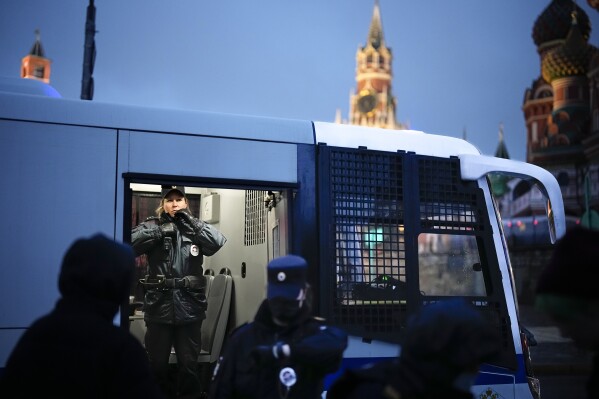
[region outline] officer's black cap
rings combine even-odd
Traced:
[[[173,191],[177,191],[181,193],[181,195],[185,196],[185,190],[184,186],[176,185],[162,185],[162,198],[165,198],[169,193]]]
[[[270,299],[277,297],[291,299],[296,299],[300,296],[300,291],[305,288],[306,284],[307,264],[306,260],[299,256],[293,255],[287,255],[272,260],[267,266],[268,282],[267,297]]]

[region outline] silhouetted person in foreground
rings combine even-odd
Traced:
[[[126,330],[113,324],[113,320],[121,304],[126,303],[134,272],[134,255],[131,248],[99,234],[89,238],[75,241],[64,256],[58,282],[61,295],[53,311],[39,319],[24,333],[8,359],[0,385],[0,396],[10,398],[163,398],[159,388],[153,379],[145,351],[139,342]]]
[[[327,392],[327,399],[389,398],[398,399],[450,398],[461,399],[469,399],[474,398],[470,390],[476,378],[481,364],[494,358],[499,354],[499,336],[476,309],[464,301],[456,299],[425,306],[409,320],[399,358],[370,365],[358,370],[346,370]]]
[[[536,306],[546,311],[555,321],[563,336],[571,338],[579,348],[594,352],[593,367],[587,385],[588,398],[599,398],[599,236],[599,231],[594,231],[579,227],[569,231],[565,235],[557,244],[551,259],[538,280]]]
[[[308,298],[307,262],[302,258],[293,254],[273,259],[267,266],[268,279],[267,298],[260,306],[253,322],[240,327],[232,333],[224,353],[215,369],[209,397],[215,399],[320,399],[323,388],[323,380],[326,375],[337,370],[341,363],[343,352],[347,346],[347,334],[340,329],[326,325],[323,320],[312,316]]]

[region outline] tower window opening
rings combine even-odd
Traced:
[[[34,76],[38,78],[43,78],[44,76],[44,67],[42,66],[36,66],[34,69]]]

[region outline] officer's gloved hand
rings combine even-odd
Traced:
[[[205,223],[195,218],[186,211],[184,210],[178,210],[175,214],[175,222],[180,229],[184,232],[190,234],[199,234],[204,224]]]
[[[283,359],[290,356],[290,349],[289,345],[283,342],[279,342],[272,346],[262,345],[256,346],[251,350],[250,354],[255,360],[259,364],[263,364],[271,362],[276,359]]]
[[[166,223],[162,224],[159,227],[163,237],[176,237],[176,234],[177,230],[175,224],[171,222]]]

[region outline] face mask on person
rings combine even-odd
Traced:
[[[306,289],[301,289],[297,298],[292,299],[281,297],[270,298],[268,301],[271,313],[275,320],[284,323],[282,324],[287,324],[299,315],[306,298]]]
[[[276,319],[284,323],[288,323],[294,319],[300,312],[302,301],[294,299],[290,299],[277,297],[278,298],[273,298],[268,301],[272,316]]]
[[[478,374],[477,372],[466,372],[459,374],[456,378],[453,383],[453,387],[461,391],[466,392],[470,392],[471,387],[473,386]]]

